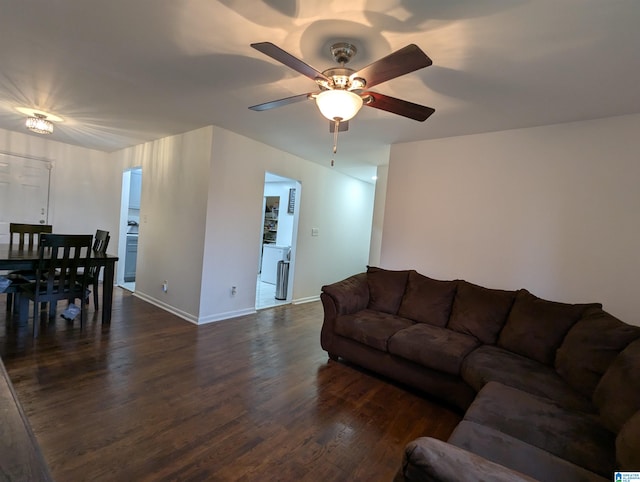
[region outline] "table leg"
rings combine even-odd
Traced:
[[[115,262],[109,262],[105,264],[103,280],[102,323],[107,325],[111,320],[112,305],[114,281],[114,272]]]

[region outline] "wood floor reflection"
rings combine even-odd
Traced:
[[[400,463],[402,447],[413,438],[425,435],[446,439],[460,419],[459,415],[417,394],[344,364],[329,361],[319,345],[322,311],[320,302],[280,306],[247,316],[196,327],[116,287],[111,326],[101,327],[98,314],[90,308],[84,329],[59,319],[43,328],[39,340],[31,339],[31,326],[20,326],[0,314],[0,354],[55,479],[64,482],[87,480],[125,481],[202,480],[212,481],[391,480]],[[0,313],[5,313],[4,296],[0,302]]]

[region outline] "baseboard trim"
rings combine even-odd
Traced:
[[[138,291],[134,291],[132,295],[141,299],[164,310],[177,316],[193,324],[199,324],[197,318],[193,315],[183,311],[179,310],[172,306],[157,299],[147,295]]]
[[[293,305],[308,303],[321,300],[320,299],[320,295],[316,295],[316,296],[301,298],[291,301]]]
[[[145,301],[196,325],[201,325],[233,318],[239,317],[256,313],[255,308],[244,309],[210,315],[205,317],[198,318],[186,312],[179,310],[172,306],[157,299],[137,291],[131,294]]]
[[[198,323],[199,325],[226,320],[227,319],[235,318],[256,313],[256,308],[248,308],[250,309],[239,310],[222,313],[211,315],[204,317],[199,318]]]

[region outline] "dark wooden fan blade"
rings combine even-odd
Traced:
[[[349,121],[340,121],[338,131],[341,132],[347,131],[349,128]],[[329,129],[330,133],[334,133],[335,129],[335,121],[329,121]]]
[[[313,80],[318,78],[329,81],[327,77],[317,70],[270,42],[251,43],[251,47],[274,59]]]
[[[305,100],[309,99],[312,93],[306,93],[289,97],[260,104],[249,107],[250,110],[258,111],[262,111],[275,108]]]
[[[366,80],[366,87],[370,87],[414,71],[430,66],[433,62],[416,44],[411,44],[367,66],[350,76],[353,78],[358,77]]]
[[[363,92],[362,97],[369,96],[371,100],[368,103],[365,99],[365,105],[379,109],[419,121],[421,122],[426,120],[429,116],[435,112],[435,109],[410,102],[374,92]]]

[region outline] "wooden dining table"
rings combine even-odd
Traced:
[[[103,254],[92,251],[89,261],[92,266],[104,267],[103,280],[102,324],[110,323],[111,317],[115,271],[115,264],[119,257],[107,253]],[[7,244],[0,244],[0,271],[7,270],[35,270],[39,262],[39,252],[38,248],[29,249],[27,248],[20,249],[14,246]]]

